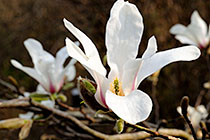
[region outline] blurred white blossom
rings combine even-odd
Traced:
[[[201,120],[207,118],[208,114],[208,112],[204,105],[200,105],[196,107],[188,106],[187,110],[188,114],[189,117],[194,128],[197,129],[199,128],[199,124]],[[179,107],[181,106],[177,107],[178,114],[179,112],[182,116],[181,110],[181,107]]]
[[[30,38],[26,40],[25,39],[24,44],[32,59],[34,66],[34,68],[27,67],[23,66],[18,62],[15,60],[11,60],[12,65],[28,74],[30,76],[39,82],[39,84],[43,87],[45,91],[52,93],[58,92],[64,84],[64,80],[66,79],[69,81],[73,80],[76,76],[76,72],[74,64],[76,63],[76,60],[72,59],[71,60],[64,69],[63,65],[66,60],[68,57],[68,55],[66,47],[61,48],[57,53],[55,58],[49,53],[47,51],[43,50],[41,43],[34,39]]]
[[[191,18],[191,22],[187,27],[181,24],[177,24],[175,25],[170,29],[170,33],[176,36],[174,37],[179,41],[184,44],[188,44],[195,45],[200,48],[205,48],[209,44],[210,38],[210,28],[208,29],[207,25],[204,20],[200,17],[199,13],[195,10],[192,14]]]

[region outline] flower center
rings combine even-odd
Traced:
[[[117,76],[114,81],[113,79],[113,82],[110,83],[110,91],[115,94],[121,96],[125,96],[125,94],[123,92],[122,87],[122,83],[118,80]]]

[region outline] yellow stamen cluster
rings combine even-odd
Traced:
[[[117,95],[121,96],[125,96],[125,95],[122,90],[122,83],[118,80],[117,76],[114,81],[111,83],[110,84],[110,88],[111,92],[112,92]]]

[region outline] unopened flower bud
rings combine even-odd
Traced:
[[[187,110],[189,103],[189,97],[188,96],[184,96],[181,101],[182,114],[185,115],[187,115]]]
[[[95,98],[94,95],[96,93],[96,89],[97,85],[94,82],[84,78],[79,77],[78,80],[78,87],[81,97],[86,105],[92,109],[95,110],[103,110],[108,111],[98,103]]]

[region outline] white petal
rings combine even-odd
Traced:
[[[136,6],[127,2],[125,2],[122,0],[118,0],[114,5],[111,10],[110,17],[107,23],[106,30],[106,39],[107,55],[107,59],[108,63],[111,68],[111,71],[115,66],[116,63],[118,71],[122,70],[123,65],[127,60],[131,59],[135,59],[137,55],[139,45],[143,31],[143,22],[142,17]]]
[[[22,66],[20,63],[15,60],[11,60],[11,64],[15,67],[23,71],[36,80],[43,85],[47,86],[45,85],[47,84],[43,81],[42,80],[41,76],[39,75],[35,69],[27,67]]]
[[[85,52],[85,54],[88,56],[86,57],[90,57],[93,56],[98,55],[98,51],[97,51],[95,46],[91,40],[82,32],[71,23],[67,20],[64,17],[63,21],[66,28],[80,41],[84,48]]]
[[[55,60],[55,59],[51,54],[44,50],[40,42],[34,39],[30,38],[26,40],[25,39],[24,44],[29,53],[32,58],[34,65],[34,67],[39,75],[40,75],[42,87],[43,85],[46,90],[49,90],[50,87],[49,86],[50,82],[53,82],[55,78],[54,79],[55,73],[55,66],[53,64]]]
[[[185,33],[186,27],[184,25],[180,24],[174,24],[176,25],[172,26],[169,32],[174,35],[179,34],[183,34],[184,31]]]
[[[203,35],[206,35],[207,33],[207,25],[204,20],[200,17],[199,13],[195,10],[192,15],[191,18],[191,24],[192,24],[199,27],[201,32],[202,32]]]
[[[104,90],[107,89],[108,84],[104,84],[104,81],[107,81],[105,76],[106,76],[106,69],[101,65],[97,65],[97,62],[93,57],[89,58],[84,54],[80,48],[73,43],[70,39],[66,38],[66,44],[69,55],[73,58],[79,61],[92,76],[96,82],[97,84],[97,91],[95,95],[96,100],[103,106],[106,107],[105,98],[104,96],[105,92]],[[102,86],[102,84],[104,85],[106,86]],[[105,72],[102,71],[104,71],[105,69]]]
[[[193,115],[196,111],[194,107],[190,106],[188,106],[187,111],[189,115],[189,116]]]
[[[127,61],[123,68],[122,84],[122,88],[125,95],[131,94],[130,93],[131,91],[137,88],[138,87],[135,87],[136,78],[142,61],[141,59],[135,59],[137,60],[133,60]]]
[[[55,67],[54,62],[50,62],[47,60],[43,58],[44,59],[39,59],[36,65],[37,69],[36,69],[40,76],[42,80],[42,81],[41,85],[42,84],[42,85],[46,90],[50,91],[50,84],[51,84],[55,85],[53,84],[57,82],[56,75],[57,77],[57,75]],[[44,83],[46,84],[43,85],[42,83]]]
[[[64,74],[67,78],[67,81],[72,81],[76,76],[76,69],[74,65],[77,61],[75,59],[71,59],[71,60],[68,65],[64,68]]]
[[[193,40],[189,38],[187,37],[189,36],[183,35],[177,35],[174,37],[182,43],[185,44],[189,44],[198,46],[198,41],[197,41],[193,39]]]
[[[199,43],[195,35],[195,34],[197,34],[192,31],[187,28],[189,27],[184,27],[186,26],[179,24],[174,25],[170,30],[170,33],[176,35],[175,38],[181,42],[181,43],[185,44],[198,45]]]
[[[29,92],[25,92],[23,93],[24,97],[30,97],[30,93]]]
[[[69,56],[67,50],[67,49],[68,48],[64,47],[62,48],[56,53],[55,64],[56,68],[63,68],[63,65],[66,60]]]
[[[178,106],[177,108],[177,112],[181,115],[182,115],[181,108],[181,106]]]
[[[67,29],[79,40],[84,48],[85,54],[88,59],[94,59],[95,62],[93,63],[97,64],[98,69],[100,69],[100,73],[102,73],[102,75],[106,75],[106,71],[101,62],[101,60],[98,52],[95,46],[91,40],[83,33],[78,29],[71,24],[70,22],[65,19],[64,20],[64,24]],[[80,47],[78,47],[77,52],[79,48]],[[81,54],[81,51],[80,52]]]
[[[34,114],[33,112],[28,112],[24,114],[19,114],[19,118],[26,119],[28,119],[29,120],[30,118],[31,120]]]
[[[95,94],[95,98],[99,104],[106,108],[108,108],[107,103],[106,105],[105,95],[108,88],[109,90],[109,86],[111,85],[109,85],[111,81],[110,81],[105,77],[96,72],[94,72],[94,78],[97,84],[97,89]]]
[[[43,50],[43,48],[40,42],[34,39],[30,38],[26,40],[25,39],[24,44],[27,50],[32,58],[33,63],[34,63],[36,69],[36,63],[37,63],[39,59],[43,59],[51,61],[54,61],[54,57],[49,53]]]
[[[68,38],[66,38],[66,44],[69,55],[73,58],[77,60],[83,65],[89,68],[87,69],[92,76],[94,77],[94,75],[92,71],[95,71],[100,74],[104,76],[106,75],[106,70],[102,64],[100,60],[98,60],[97,56],[95,56],[87,57],[78,46],[75,45],[74,42],[73,42]]]
[[[40,94],[51,94],[48,92],[39,84],[36,89],[36,92]]]
[[[154,36],[152,36],[149,40],[146,51],[144,53],[142,57],[143,58],[145,58],[150,57],[156,53],[157,49],[157,44],[156,40]]]
[[[208,112],[204,105],[200,105],[196,107],[197,111],[201,114],[202,118],[203,119],[204,119],[208,116]]]
[[[192,35],[194,35],[196,41],[198,45],[198,48],[200,45],[205,46],[206,46],[207,40],[207,33],[205,34],[203,33],[201,28],[198,26],[194,24],[190,24],[188,27],[188,31],[190,31]]]
[[[159,52],[152,56],[152,57],[145,59],[143,59],[140,69],[140,70],[138,73],[136,85],[137,86],[139,85],[141,81],[163,67],[173,62],[180,61],[189,61],[197,59],[200,55],[200,51],[197,47],[193,46],[186,46],[184,47],[183,47],[172,49],[165,51]]]
[[[106,96],[106,102],[108,106],[114,113],[127,122],[131,124],[135,124],[139,122],[143,121],[148,118],[149,115],[152,109],[152,102],[149,96],[143,92],[138,90],[136,90],[127,96],[118,96],[114,94],[110,91],[107,91]]]
[[[42,104],[48,107],[53,108],[54,108],[55,104],[55,102],[50,100],[45,100],[47,101],[41,101],[41,105]]]

